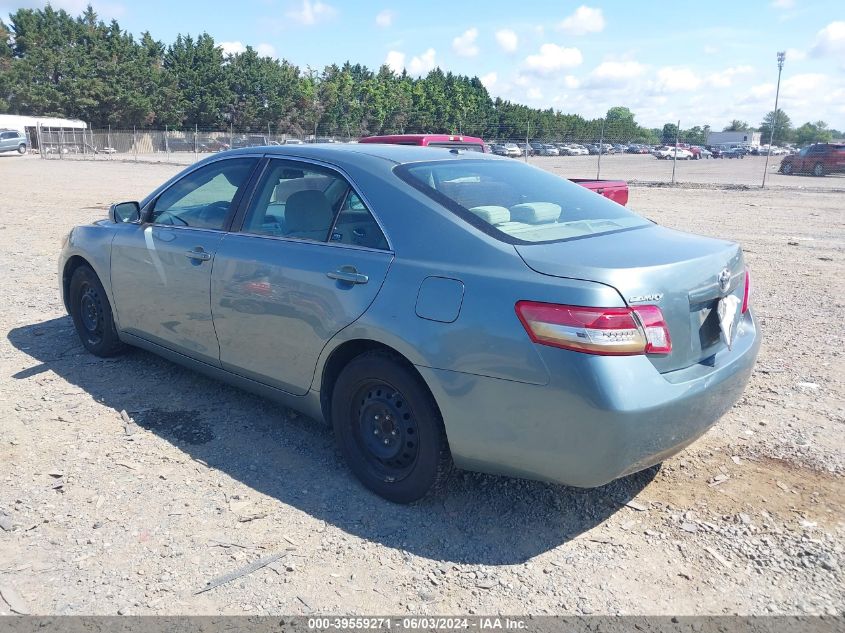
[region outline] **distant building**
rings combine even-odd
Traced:
[[[87,129],[87,125],[84,121],[52,117],[41,117],[18,115],[0,114],[0,129],[6,129],[17,130],[24,133],[28,137],[30,147],[38,149],[38,141],[37,128],[40,127],[58,131],[59,130],[75,133]]]
[[[706,144],[711,146],[728,145],[759,146],[761,141],[761,136],[760,132],[750,131],[726,131],[724,132],[709,132],[706,140]]]

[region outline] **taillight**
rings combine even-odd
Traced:
[[[671,340],[660,308],[652,305],[630,308],[600,308],[564,305],[526,301],[518,301],[515,307],[517,315],[533,342],[586,353],[606,355],[667,354],[671,352]]]
[[[749,301],[751,293],[751,283],[750,270],[746,267],[745,276],[745,281],[741,311],[742,314],[744,314],[748,311],[749,305]]]

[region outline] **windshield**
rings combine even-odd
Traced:
[[[512,243],[536,243],[584,237],[650,225],[649,221],[600,195],[548,172],[519,162],[502,160],[461,160],[406,164],[396,168],[396,173],[407,182],[475,226],[504,241]]]

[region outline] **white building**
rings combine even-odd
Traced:
[[[28,127],[34,129],[38,126],[69,130],[71,129],[82,130],[87,129],[87,125],[84,121],[69,119],[49,117],[41,117],[18,115],[0,114],[0,129],[9,129],[21,131],[26,133]]]
[[[0,129],[6,129],[17,130],[25,134],[32,149],[39,149],[37,127],[48,128],[52,130],[72,133],[75,140],[77,132],[83,132],[87,129],[87,125],[84,121],[53,117],[42,117],[19,115],[0,114]]]
[[[761,133],[753,131],[726,131],[724,132],[709,132],[706,141],[706,145],[710,146],[731,145],[739,145],[748,147],[753,146],[759,146],[761,139]]]

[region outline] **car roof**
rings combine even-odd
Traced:
[[[368,156],[395,164],[399,164],[437,160],[464,159],[468,158],[486,160],[502,160],[489,154],[455,148],[445,148],[405,145],[368,143],[364,144],[349,144],[339,143],[327,144],[314,143],[316,144],[288,145],[240,148],[218,154],[214,156],[263,153],[269,156],[308,158],[341,164],[354,162],[362,156]]]

